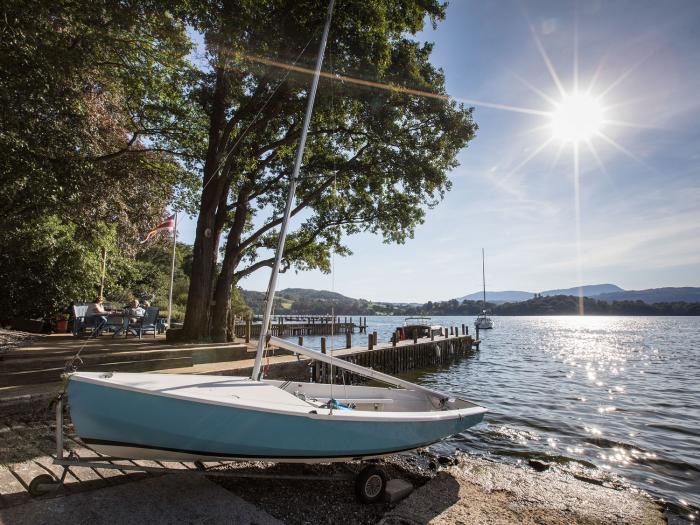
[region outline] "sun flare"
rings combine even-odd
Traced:
[[[566,142],[578,142],[587,140],[599,133],[603,122],[603,113],[600,103],[591,95],[575,93],[571,95],[566,95],[556,106],[551,118],[551,127],[553,137]]]

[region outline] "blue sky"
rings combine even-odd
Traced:
[[[336,259],[334,277],[317,272],[287,273],[280,276],[279,287],[331,289],[349,296],[376,300],[417,302],[449,299],[481,288],[481,246],[486,250],[487,284],[490,290],[518,289],[532,291],[573,286],[579,283],[614,283],[627,289],[700,285],[700,31],[700,1],[532,2],[510,1],[488,2],[454,0],[436,31],[429,28],[418,37],[435,43],[433,62],[445,71],[449,95],[472,103],[479,129],[476,139],[458,156],[462,165],[452,172],[453,189],[406,244],[388,246],[372,235],[359,235],[346,240],[355,255]],[[550,113],[574,87],[577,61],[579,93],[588,90],[604,109],[599,130],[603,135],[578,144],[579,176],[575,177],[573,144],[553,136]],[[264,290],[270,271],[262,270],[240,283],[245,289]],[[179,228],[181,240],[193,243],[195,219],[183,219]],[[577,236],[576,178],[579,182],[580,232]],[[558,83],[549,71],[544,54],[556,73]],[[497,107],[508,106],[525,112]]]

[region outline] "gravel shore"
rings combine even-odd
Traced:
[[[380,521],[381,525],[428,523],[434,524],[473,523],[495,525],[515,523],[549,525],[580,524],[622,524],[659,525],[667,523],[660,509],[648,496],[633,489],[594,478],[576,477],[570,473],[552,468],[542,472],[530,469],[463,455],[458,458],[456,464],[440,471],[436,476],[393,509]]]
[[[504,524],[517,523],[551,525],[576,524],[625,524],[660,525],[666,523],[660,507],[645,494],[621,483],[595,469],[582,468],[579,473],[539,465],[535,468],[507,464],[462,454],[452,457],[438,456],[427,449],[417,453],[393,456],[380,463],[391,478],[398,477],[411,482],[417,490],[405,500],[394,505],[387,503],[365,505],[355,502],[353,482],[222,479],[218,477],[217,482],[276,518],[290,525],[315,523],[324,524],[344,523],[396,525],[472,523],[479,524]],[[241,467],[264,470],[268,474],[304,471],[313,475],[330,475],[341,470],[343,466],[323,465],[301,467],[279,466],[252,463]]]

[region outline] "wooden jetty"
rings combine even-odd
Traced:
[[[480,342],[469,335],[454,330],[451,336],[448,331],[445,336],[419,338],[415,343],[411,340],[374,344],[372,336],[372,349],[369,342],[367,346],[338,349],[331,352],[333,356],[376,369],[385,373],[394,374],[420,369],[446,365],[456,360],[470,355],[479,350]],[[330,382],[331,376],[328,365],[275,348],[266,356],[264,368],[265,377],[272,379],[283,379],[293,381],[303,381]],[[173,373],[248,376],[252,373],[255,350],[255,342],[249,343],[249,358],[242,360],[198,364],[193,366],[163,370],[162,373]],[[333,382],[339,384],[362,383],[365,379],[341,370],[333,368]],[[326,346],[326,353],[331,354],[330,348]]]
[[[329,335],[333,334],[354,333],[357,328],[361,334],[367,331],[367,319],[359,316],[357,325],[352,317],[347,317],[320,315],[282,315],[273,317],[271,324],[271,332],[273,336]],[[262,324],[260,320],[248,318],[239,320],[235,323],[233,329],[236,337],[245,338],[247,343],[252,338],[259,338]]]
[[[453,361],[479,351],[480,341],[468,334],[468,328],[461,324],[461,334],[459,326],[445,328],[443,335],[437,335],[400,341],[395,333],[390,343],[377,343],[377,331],[369,335],[367,347],[352,347],[347,343],[347,348],[333,351],[332,356],[388,374],[399,374],[407,371],[446,365]],[[327,364],[312,362],[310,374],[313,381],[320,382],[331,382],[330,368]],[[333,368],[333,382],[341,384],[363,383],[366,379],[341,369]],[[325,338],[321,338],[321,351],[329,354]]]

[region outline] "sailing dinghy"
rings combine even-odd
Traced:
[[[482,420],[486,408],[292,343],[269,335],[270,320],[279,270],[308,128],[329,29],[333,3],[329,7],[292,175],[275,258],[269,283],[264,315],[252,377],[244,377],[143,373],[100,373],[74,372],[67,374],[67,393],[72,421],[79,437],[97,451],[111,457],[139,459],[221,460],[251,458],[284,461],[342,461],[376,457],[425,446],[463,431]],[[272,381],[262,379],[262,360],[268,338],[272,345],[389,385],[393,388]]]
[[[83,441],[96,451],[111,457],[140,459],[191,461],[229,460],[254,458],[285,462],[328,462],[367,459],[426,446],[448,436],[456,434],[481,421],[485,409],[460,399],[441,399],[417,390],[335,385],[335,399],[331,395],[329,384],[274,381],[255,381],[247,377],[126,373],[104,373],[82,372],[71,376],[68,386],[68,396],[73,423]]]

